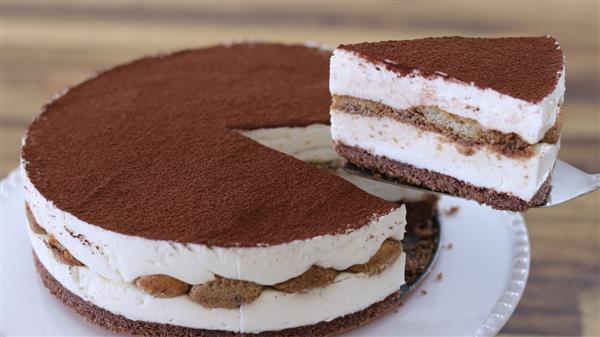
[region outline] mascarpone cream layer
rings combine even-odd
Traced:
[[[422,130],[388,117],[370,117],[331,110],[332,136],[335,142],[364,149],[373,155],[386,157],[393,160],[447,175],[479,187],[488,188],[500,192],[508,193],[529,202],[548,177],[554,165],[560,144],[548,144],[542,143],[533,145],[534,155],[528,158],[510,158],[499,154],[484,147],[476,147],[473,154],[465,155],[456,143],[447,140],[436,133]]]
[[[405,253],[393,265],[377,276],[368,277],[363,274],[340,273],[333,284],[301,294],[288,294],[272,290],[265,290],[257,300],[236,310],[226,309],[208,309],[194,302],[186,295],[173,298],[158,298],[144,293],[130,283],[108,279],[86,267],[70,267],[58,261],[45,244],[43,237],[30,232],[30,238],[35,252],[41,262],[53,277],[67,289],[84,300],[115,314],[121,315],[129,319],[169,324],[193,328],[253,333],[297,327],[331,320],[344,315],[359,311],[397,291],[404,282]]]
[[[365,263],[377,252],[383,241],[389,238],[401,240],[404,234],[405,220],[405,206],[400,207],[385,215],[373,218],[371,222],[358,229],[342,234],[318,236],[307,240],[298,240],[279,245],[252,247],[211,247],[200,244],[153,240],[109,231],[79,219],[73,215],[58,208],[38,191],[28,178],[25,170],[22,170],[25,190],[25,197],[37,221],[48,233],[53,235],[73,256],[100,275],[115,281],[131,282],[141,275],[165,274],[191,284],[200,284],[214,279],[215,274],[227,278],[251,281],[263,285],[271,285],[288,280],[303,273],[313,265],[339,270],[343,270],[355,264]]]
[[[346,95],[382,103],[396,109],[404,109],[421,105],[434,105],[453,114],[478,121],[483,128],[497,130],[504,133],[514,132],[530,144],[538,143],[554,124],[563,101],[565,89],[565,70],[560,71],[558,82],[554,90],[539,102],[533,103],[500,93],[490,88],[482,89],[471,83],[462,82],[455,79],[447,79],[443,74],[424,77],[418,70],[407,76],[403,76],[380,65],[374,64],[354,53],[338,49],[333,52],[330,64],[330,90],[333,95]]]

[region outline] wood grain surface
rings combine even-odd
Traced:
[[[239,38],[252,38],[290,42],[319,41],[334,45],[344,42],[370,41],[444,35],[493,36],[519,35],[554,35],[560,41],[567,59],[567,94],[563,110],[565,121],[560,158],[590,172],[600,172],[600,61],[599,2],[472,2],[348,2],[242,3],[158,2],[148,3],[116,1],[72,2],[48,2],[2,1],[1,18],[0,174],[4,176],[18,165],[20,140],[27,124],[45,102],[64,87],[77,83],[93,72],[147,54],[206,45]],[[533,262],[528,286],[518,309],[501,334],[507,336],[600,336],[600,193],[596,192],[552,209],[531,210],[526,216],[531,237]]]

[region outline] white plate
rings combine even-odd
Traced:
[[[415,293],[408,297],[398,310],[351,332],[346,336],[490,336],[496,334],[506,322],[516,307],[526,284],[530,260],[528,236],[522,216],[514,213],[496,211],[472,202],[444,196],[441,200],[441,239],[442,245],[439,259],[432,272]],[[58,336],[107,336],[111,334],[86,322],[54,299],[44,287],[34,268],[31,249],[25,227],[24,203],[21,187],[21,178],[17,172],[13,172],[0,183],[1,227],[1,305],[1,330],[3,335]],[[443,213],[453,206],[459,206],[459,211],[450,216]],[[444,276],[440,281],[436,277],[440,272]]]

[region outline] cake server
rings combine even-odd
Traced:
[[[544,204],[531,207],[534,208],[543,208],[558,205],[594,191],[600,187],[600,173],[594,174],[588,174],[561,160],[557,160],[553,172],[551,184],[552,187],[549,196]],[[350,163],[346,162],[342,166],[345,171],[351,174],[378,181],[399,186],[456,197],[458,196],[453,195],[442,192],[430,190],[423,187],[403,183],[399,181],[387,178],[385,176],[362,169]]]

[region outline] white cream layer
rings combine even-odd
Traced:
[[[371,222],[360,228],[343,234],[318,236],[307,240],[299,240],[272,246],[230,248],[212,247],[199,244],[186,244],[170,241],[160,241],[125,235],[106,230],[81,220],[70,214],[59,209],[50,201],[44,198],[31,182],[23,170],[25,197],[37,221],[49,234],[53,234],[60,243],[75,257],[96,272],[112,280],[130,282],[142,275],[165,274],[191,284],[200,284],[214,279],[215,274],[226,278],[252,281],[265,286],[285,281],[301,274],[313,265],[339,270],[343,270],[355,264],[365,263],[377,252],[383,241],[389,238],[401,240],[404,234],[405,220],[405,210],[403,206],[381,217],[374,217]]]
[[[194,302],[186,295],[168,299],[157,298],[142,292],[131,283],[110,280],[85,267],[70,267],[58,261],[44,243],[43,237],[30,232],[30,237],[35,252],[41,262],[54,278],[70,291],[83,299],[115,314],[121,315],[129,319],[170,324],[193,328],[254,333],[271,330],[279,330],[329,321],[344,315],[359,311],[397,291],[404,282],[405,253],[395,263],[379,275],[370,277],[360,274],[340,273],[332,285],[302,294],[288,294],[271,290],[264,291],[257,300],[236,310],[224,309],[207,309]]]
[[[553,167],[559,148],[559,144],[549,144],[541,143],[533,146],[534,154],[531,158],[510,158],[499,154],[484,147],[475,149],[472,155],[462,154],[456,143],[446,140],[437,133],[421,130],[415,127],[387,117],[370,117],[331,110],[332,136],[334,141],[364,149],[371,154],[384,157],[421,168],[448,175],[476,186],[510,194],[529,202],[545,181]]]
[[[334,151],[331,136],[330,126],[323,124],[315,124],[305,127],[283,127],[263,129],[245,130],[240,130],[239,132],[263,145],[301,160],[312,162],[337,162],[341,161],[341,157]],[[336,174],[352,183],[363,190],[384,200],[395,202],[401,201],[408,202],[420,201],[425,199],[431,194],[429,193],[379,182],[346,173],[343,169],[337,168]]]
[[[433,105],[456,115],[476,120],[486,129],[491,129],[506,133],[514,132],[531,144],[538,143],[554,124],[563,101],[565,89],[565,70],[560,71],[558,82],[554,90],[538,103],[533,103],[506,95],[489,88],[481,89],[473,84],[447,79],[442,75],[423,77],[417,70],[409,76],[402,76],[380,65],[374,64],[352,52],[336,49],[331,57],[330,68],[330,92],[335,95],[347,95],[382,103],[397,109],[404,109],[420,105]]]

